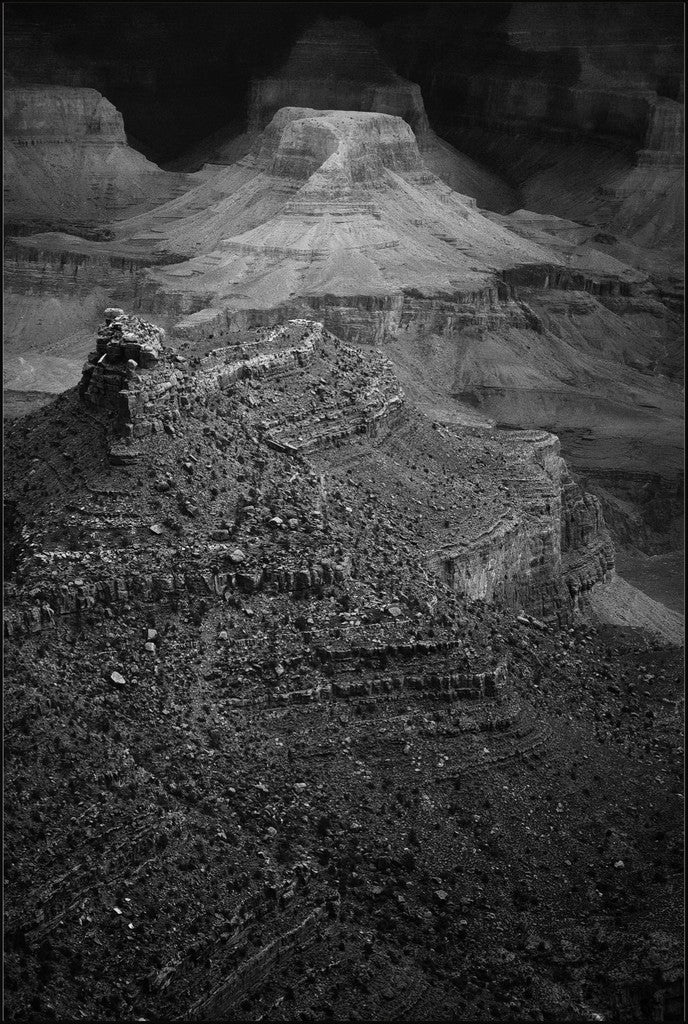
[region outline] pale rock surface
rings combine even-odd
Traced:
[[[411,286],[431,295],[443,290],[472,294],[493,288],[495,270],[526,264],[547,264],[555,258],[551,251],[515,235],[480,215],[473,199],[455,193],[426,168],[411,128],[400,118],[384,114],[288,108],[278,111],[247,159],[208,180],[186,196],[149,214],[120,224],[117,235],[179,253],[204,252],[184,265],[150,271],[151,280],[169,292],[213,295],[213,305],[273,305],[297,295],[356,294],[389,295]]]
[[[216,172],[218,165],[233,163],[247,154],[258,136],[270,123],[277,111],[285,107],[305,107],[320,110],[347,110],[385,113],[400,117],[412,127],[425,162],[429,169],[458,192],[475,197],[479,206],[504,211],[513,205],[513,192],[500,177],[437,136],[430,126],[419,86],[397,75],[377,50],[371,31],[360,23],[350,19],[331,20],[323,18],[310,27],[295,44],[285,64],[274,75],[253,81],[249,103],[247,131],[239,133],[230,126],[200,143],[191,152],[169,164],[172,169],[196,170],[206,163]]]
[[[93,89],[62,86],[14,85],[4,90],[5,143],[4,147],[5,219],[7,223],[40,222],[64,224],[87,222],[102,223],[133,210],[152,206],[185,189],[191,183],[187,176],[164,172],[127,144],[122,116],[110,102]]]
[[[648,596],[618,575],[613,574],[611,579],[592,589],[589,596],[590,607],[595,618],[600,622],[616,626],[640,627],[670,643],[680,644],[684,642],[685,628],[683,616]]]

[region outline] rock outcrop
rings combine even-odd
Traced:
[[[679,168],[683,163],[683,70],[678,8],[671,4],[637,4],[622,12],[609,4],[521,3],[513,5],[499,28],[467,25],[434,61],[428,54],[432,80],[422,82],[435,128],[452,143],[504,176],[517,191],[520,205],[541,212],[594,224],[654,250],[682,244],[683,199]],[[415,25],[411,14],[405,33],[390,27],[386,38],[402,64],[414,29],[429,35],[432,28]],[[487,53],[481,62],[475,55]]]
[[[433,586],[471,602],[498,603],[564,622],[585,606],[589,591],[611,574],[613,553],[596,498],[583,494],[566,475],[556,438],[544,433],[468,430],[438,431],[407,407],[389,361],[346,345],[314,322],[299,319],[269,330],[259,329],[190,362],[165,343],[162,329],[114,308],[108,310],[78,389],[84,412],[81,433],[92,415],[103,437],[91,451],[96,463],[78,470],[91,494],[116,500],[110,514],[100,511],[100,497],[78,527],[84,551],[100,551],[81,560],[81,584],[66,588],[43,587],[41,600],[10,621],[10,628],[42,629],[59,616],[104,602],[111,606],[136,592],[149,601],[201,597],[206,593],[316,593],[323,585],[348,579],[353,587],[367,587],[381,529],[393,547],[402,539],[404,554],[395,573],[399,586],[419,588],[415,601],[433,608]],[[311,465],[294,509],[286,518],[272,514],[251,491],[216,521],[215,500],[199,502],[201,479],[213,465],[199,448],[184,461],[184,471],[195,487],[187,494],[179,481],[166,477],[155,453],[189,451],[189,441],[210,414],[221,412],[226,428],[202,426],[204,444],[223,451],[222,462],[247,458],[245,444],[256,446],[256,460],[275,466]],[[129,518],[135,534],[145,505],[132,506],[120,488],[104,487],[99,462],[104,456],[114,474],[141,473],[156,480],[149,500],[157,520],[143,532],[156,539],[163,562],[145,546],[138,554],[138,570],[117,542],[110,518],[115,511],[121,529]],[[172,509],[193,518],[196,537],[207,536],[205,556],[196,565],[183,558],[172,582],[165,583]],[[356,467],[349,507],[329,497],[325,480],[335,471],[340,447],[350,450],[349,465]],[[287,519],[294,529],[307,520],[321,524],[321,549],[280,544],[280,532]],[[45,546],[57,532],[72,536],[71,501],[41,526]],[[353,494],[375,462],[379,466],[366,501],[378,539],[371,546],[365,508]],[[42,503],[56,493],[39,459],[27,488]],[[426,448],[432,459],[432,475],[422,484],[409,458],[422,458]],[[392,503],[387,489],[405,462],[410,480],[397,479]],[[430,514],[421,522],[415,511],[421,491]],[[411,532],[391,517],[417,521],[410,548]],[[332,558],[328,536],[339,537],[338,558]],[[239,414],[240,433],[228,412]],[[66,450],[63,458],[74,464],[76,455]],[[358,534],[350,529],[362,515]],[[107,536],[109,555],[100,547]]]
[[[62,86],[13,85],[4,90],[5,141],[4,150],[5,204],[4,215],[10,231],[38,230],[53,226],[100,225],[100,237],[108,237],[107,224],[124,213],[153,206],[185,188],[186,176],[164,172],[127,144],[122,116],[109,101],[93,89]]]
[[[437,136],[430,126],[419,86],[397,75],[377,49],[372,31],[359,22],[348,19],[332,20],[321,18],[298,39],[284,65],[270,77],[253,80],[249,97],[247,130],[240,136],[230,130],[218,132],[169,166],[183,170],[197,170],[204,164],[213,166],[233,163],[248,153],[257,136],[266,129],[279,109],[290,107],[385,113],[402,118],[412,128],[425,163],[431,171],[461,194],[474,197],[480,206],[506,211],[514,200],[511,190],[499,177]]]

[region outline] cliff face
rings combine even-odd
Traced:
[[[506,434],[514,474],[502,477],[502,483],[517,500],[519,512],[510,511],[477,538],[447,545],[435,554],[434,569],[456,590],[474,600],[505,602],[510,607],[523,608],[541,617],[567,621],[575,610],[584,610],[589,593],[595,585],[611,578],[614,567],[614,551],[597,499],[582,492],[570,477],[556,437],[542,432],[523,431]]]
[[[199,143],[184,156],[172,162],[170,166],[186,170],[196,170],[204,164],[215,165],[230,164],[246,155],[260,132],[267,128],[278,111],[285,107],[385,113],[402,118],[412,129],[426,165],[434,173],[458,192],[475,198],[479,205],[501,210],[509,208],[513,201],[511,189],[499,177],[437,137],[430,127],[419,86],[398,76],[376,48],[373,32],[357,21],[320,19],[297,40],[283,66],[270,76],[252,81],[248,109],[248,129],[241,134],[231,125]]]
[[[273,460],[306,460],[315,476],[306,490],[326,533],[344,543],[327,576],[314,552],[282,552],[279,545],[235,559],[236,567],[217,586],[251,592],[275,589],[309,591],[343,575],[363,586],[379,530],[405,553],[394,573],[430,596],[434,586],[472,602],[500,603],[567,622],[593,585],[607,579],[614,557],[596,500],[582,494],[567,477],[556,437],[542,433],[435,428],[407,406],[391,364],[378,355],[365,354],[338,340],[320,325],[300,318],[275,327],[240,332],[229,344],[189,361],[166,344],[159,328],[110,308],[78,387],[84,414],[78,414],[74,396],[66,400],[72,416],[85,420],[73,452],[60,455],[70,463],[83,448],[85,423],[93,421],[99,441],[77,475],[91,493],[106,494],[96,468],[104,457],[116,477],[148,470],[153,449],[175,450],[208,412],[237,404],[245,410],[245,430]],[[205,507],[177,483],[171,487],[161,479],[148,513],[164,524],[176,506],[193,518],[197,538],[207,534],[210,554],[242,548],[261,520],[249,495],[217,519],[214,499]],[[51,547],[60,530],[66,538],[79,531],[85,552],[106,538],[116,563],[120,561],[118,531],[107,525],[109,513],[94,507],[79,527],[50,479],[64,474],[47,452],[39,457],[27,487],[17,478],[14,485],[24,518],[29,515],[28,492],[60,512],[40,525],[43,546]],[[141,589],[132,566],[106,569],[97,556],[88,575],[93,599],[124,600],[132,588]],[[342,446],[354,473],[349,506],[341,507],[333,488]],[[213,427],[202,428],[210,443],[241,452],[244,442]],[[53,612],[72,614],[79,589],[48,599]],[[160,571],[156,557],[141,548],[139,572],[145,581]],[[189,565],[177,590],[202,593],[205,585]],[[374,470],[371,492],[362,505],[353,495],[360,477]],[[16,624],[31,629],[46,625],[40,606],[37,614],[27,608]],[[134,511],[117,485],[108,492],[123,499],[117,517],[121,523]],[[373,516],[360,533],[344,525],[348,516]],[[37,429],[36,442],[58,413],[54,409]],[[154,525],[153,535],[167,538],[167,527]],[[191,477],[202,463],[186,461]],[[41,514],[38,506],[30,515],[37,526]],[[417,469],[417,460],[427,463],[425,477]],[[149,600],[154,598],[155,584],[146,583]]]
[[[322,19],[304,33],[294,46],[286,63],[275,76],[253,82],[249,110],[249,124],[253,129],[264,129],[279,109],[286,106],[307,106],[323,110],[332,109],[370,111],[391,114],[402,118],[411,126],[421,145],[429,127],[419,87],[395,74],[377,52],[372,34],[359,23],[347,20],[331,21]]]
[[[504,176],[517,193],[516,202],[523,207],[596,224],[653,249],[681,245],[682,189],[676,169],[683,164],[683,85],[681,16],[677,5],[638,3],[627,9],[615,4],[519,3],[495,15],[498,25],[455,12],[452,29],[440,46],[436,38],[443,12],[432,13],[426,26],[412,16],[384,29],[385,42],[398,67],[418,76],[434,128],[457,147]],[[418,60],[418,52],[424,53],[427,73]]]
[[[338,187],[361,184],[373,190],[386,170],[402,174],[422,173],[426,170],[410,130],[396,118],[371,115],[359,118],[353,113],[328,111],[326,118],[320,111],[287,106],[276,113],[263,136],[257,155],[257,166],[273,176],[304,180],[320,175],[310,183],[307,193],[299,192],[299,199],[322,192],[324,199],[333,200]],[[341,198],[347,200],[346,190]]]
[[[107,222],[126,212],[153,206],[185,188],[185,176],[165,173],[128,146],[121,114],[101,95],[93,89],[59,86],[15,86],[4,90],[5,139],[4,154],[5,195],[5,219],[11,231],[52,226]]]
[[[658,97],[652,108],[651,116],[642,148],[637,155],[638,165],[675,166],[682,167],[684,163],[685,121],[685,109],[684,104],[665,97]]]
[[[14,86],[4,90],[4,129],[6,139],[16,144],[37,145],[53,142],[75,143],[85,139],[92,144],[126,144],[122,115],[106,99],[93,89],[37,86]]]
[[[593,495],[583,492],[580,487],[570,476],[565,467],[561,481],[561,530],[562,576],[575,608],[583,610],[596,584],[611,580],[615,563],[613,545],[604,520],[600,501]]]
[[[606,3],[516,3],[492,25],[488,19],[472,24],[469,16],[456,11],[452,29],[440,45],[434,36],[444,13],[434,12],[426,26],[417,25],[413,16],[384,30],[386,44],[401,66],[412,66],[415,30],[417,51],[429,46],[427,57],[439,57],[433,65],[426,97],[436,124],[480,123],[497,129],[506,121],[512,130],[532,128],[548,131],[554,141],[563,133],[624,139],[638,148],[644,139],[656,105],[666,98],[682,102],[682,61],[681,16],[676,5],[639,3],[630,8]],[[442,106],[451,97],[453,110]]]

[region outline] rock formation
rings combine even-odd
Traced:
[[[680,773],[663,744],[674,742],[674,704],[658,695],[652,719],[639,717],[638,671],[657,675],[659,694],[668,693],[677,658],[658,642],[638,641],[627,648],[580,621],[601,586],[595,613],[603,619],[622,614],[614,595],[613,554],[598,503],[570,480],[552,434],[442,425],[408,404],[390,362],[378,352],[357,349],[308,319],[235,333],[228,344],[187,358],[157,325],[110,307],[79,386],[7,429],[5,480],[11,512],[13,566],[5,590],[6,684],[9,847],[6,932],[10,1014],[63,1015],[78,993],[92,1016],[220,1017],[252,1006],[261,1017],[278,997],[264,985],[289,986],[301,1001],[304,947],[323,971],[326,996],[365,1018],[411,1019],[437,967],[418,969],[431,913],[453,937],[439,964],[456,963],[454,939],[471,934],[469,964],[494,966],[512,940],[471,931],[471,906],[506,906],[525,937],[570,889],[599,874],[619,879],[619,860],[642,875],[636,886],[624,877],[618,900],[636,892],[676,893],[674,855],[616,835],[590,837],[590,787],[597,778],[596,812],[615,824],[633,794],[661,769],[673,785]],[[677,917],[652,907],[625,924],[608,922],[605,898],[583,890],[565,935],[587,941],[602,927],[660,965],[629,986],[591,987],[583,1005],[574,983],[548,988],[548,1005],[578,1017],[590,1003],[611,1012],[620,1000],[677,1000]],[[333,947],[358,948],[362,922],[374,921],[396,876],[403,880],[402,939],[380,930],[371,953],[417,971],[417,985],[388,996],[386,965],[359,999],[354,977],[327,975]],[[559,854],[547,854],[548,884],[541,890],[528,882],[532,836],[544,842],[557,828],[572,867],[559,884]],[[483,995],[455,996],[443,968],[434,985],[446,1006],[470,1018]],[[513,959],[551,985],[535,939],[522,938]],[[630,590],[623,603],[661,632],[667,623]],[[515,981],[509,995],[519,1013],[533,1005],[532,988]],[[508,820],[512,866],[502,884],[500,830]],[[676,800],[668,794],[659,810],[663,829],[673,828]],[[515,879],[532,887],[528,905],[511,893]],[[132,982],[121,995],[110,986],[125,969]],[[610,941],[609,969],[628,962]],[[444,854],[466,844],[457,868]],[[499,817],[480,824],[499,799]],[[74,861],[65,878],[61,857]]]
[[[155,205],[185,188],[185,176],[163,172],[127,144],[122,117],[112,104],[93,89],[59,86],[13,85],[4,90],[5,143],[4,150],[6,233],[62,227],[92,227],[92,237],[107,237],[109,223],[124,214]]]
[[[249,123],[253,129],[263,130],[281,107],[311,107],[322,110],[363,110],[389,114],[400,117],[410,125],[422,146],[425,137],[430,130],[419,87],[395,74],[377,51],[371,34],[362,24],[347,20],[333,21],[321,19],[304,33],[294,46],[286,63],[274,77],[257,81],[253,84],[249,113]]]
[[[500,26],[470,26],[455,34],[437,59],[429,52],[427,65],[432,67],[431,81],[421,82],[439,134],[502,175],[516,190],[521,207],[595,225],[653,250],[682,246],[683,196],[680,168],[683,164],[683,75],[678,6],[670,4],[637,4],[627,10],[604,3],[589,3],[584,8],[569,4],[514,3]],[[390,26],[386,40],[402,65],[414,34],[431,36],[435,12],[425,25],[418,25],[410,14],[404,33]]]
[[[682,401],[678,386],[665,381],[679,360],[676,325],[657,299],[645,277],[597,248],[594,229],[523,213],[487,218],[426,173],[409,131],[391,118],[285,110],[276,115],[252,158],[257,175],[247,182],[248,164],[227,173],[227,181],[245,182],[244,190],[215,204],[202,204],[200,194],[218,186],[219,176],[199,189],[199,212],[175,221],[165,209],[157,220],[142,218],[131,226],[169,249],[208,247],[229,219],[245,231],[225,237],[215,251],[182,265],[152,271],[144,291],[150,308],[190,313],[180,326],[191,340],[226,328],[233,315],[194,310],[203,304],[232,310],[240,323],[243,309],[281,308],[289,315],[307,315],[309,310],[350,339],[388,341],[403,360],[419,338],[439,335],[451,350],[452,395],[498,421],[521,426],[554,424],[566,433],[578,466],[676,474],[681,464]],[[589,408],[594,441],[575,438],[582,406]],[[494,223],[511,233],[494,235]],[[642,372],[656,366],[661,375]]]
[[[428,171],[409,125],[392,115],[285,108],[278,112],[245,159],[210,176],[187,193],[151,211],[113,226],[114,240],[105,244],[45,234],[15,242],[8,261],[10,279],[21,290],[57,290],[68,271],[69,289],[86,296],[97,286],[114,301],[135,302],[173,325],[192,352],[247,326],[276,324],[285,317],[315,316],[348,340],[389,344],[397,366],[416,365],[420,348],[430,343],[437,352],[409,384],[414,389],[443,363],[437,379],[444,414],[467,422],[476,416],[521,426],[556,426],[576,465],[588,472],[624,471],[673,477],[680,470],[682,403],[678,385],[666,381],[679,371],[678,315],[669,311],[647,276],[610,255],[595,228],[520,210],[508,217],[480,213],[473,201],[454,192]],[[28,324],[25,303],[16,299],[17,323]],[[580,431],[580,408],[589,410],[589,426]]]
[[[269,330],[262,329],[191,362],[163,343],[163,331],[118,309],[108,309],[96,346],[84,367],[78,394],[100,424],[108,440],[106,451],[92,450],[96,462],[78,472],[89,477],[104,454],[112,466],[149,466],[155,450],[174,455],[204,409],[236,408],[249,434],[255,431],[259,445],[276,454],[270,461],[315,459],[317,488],[311,496],[324,522],[339,514],[316,499],[327,463],[341,443],[368,450],[361,471],[378,461],[380,482],[385,480],[387,459],[407,461],[414,451],[418,459],[426,446],[433,452],[432,504],[442,503],[447,523],[438,530],[441,511],[417,524],[413,547],[430,572],[461,597],[524,607],[543,617],[570,618],[594,584],[607,578],[613,566],[613,554],[596,500],[582,495],[565,473],[556,438],[543,433],[503,432],[456,428],[434,432],[408,409],[390,362],[347,346],[314,323],[299,319]],[[234,528],[213,524],[213,501],[193,510],[196,537],[203,533],[242,549],[263,518],[254,501],[250,516],[246,502],[236,503]],[[266,560],[266,553],[242,558],[241,570],[253,589],[278,585],[285,570]],[[382,517],[396,516],[399,536],[405,532],[399,517],[412,516],[414,485],[397,480],[394,510],[381,490],[373,501]],[[58,518],[70,512],[72,500],[59,513],[54,504],[55,493],[40,468],[19,500],[25,516],[29,511],[26,497],[51,502],[50,534],[58,529]],[[347,575],[368,574],[372,549],[358,550],[366,528],[355,544]],[[102,529],[95,510],[84,526],[83,546],[91,551]],[[158,486],[156,505],[171,503],[169,513],[181,502],[178,486]],[[95,555],[94,572],[119,555]],[[470,477],[471,458],[480,462],[480,476]],[[312,568],[301,586],[310,589],[315,579]],[[365,438],[376,438],[379,452],[365,445]],[[96,479],[84,480],[80,486],[99,489]],[[231,443],[229,434],[221,446],[241,444],[241,434]],[[287,571],[298,578],[298,557]],[[408,571],[420,586],[419,567]],[[153,475],[162,479],[162,463],[157,463]],[[69,415],[79,417],[71,397]],[[197,474],[193,461],[187,464],[192,478]],[[35,423],[37,444],[44,428]],[[132,565],[118,573],[131,576]],[[269,530],[264,542],[272,548]],[[119,577],[112,564],[108,574]],[[307,402],[313,388],[317,398]],[[120,503],[119,520],[126,514]]]
[[[497,297],[498,279],[515,281],[515,269],[525,281],[537,266],[543,283],[555,263],[563,268],[552,275],[594,290],[620,293],[642,285],[643,276],[597,252],[579,255],[569,271],[571,251],[555,253],[545,237],[537,243],[509,232],[477,211],[474,199],[454,193],[428,170],[409,127],[399,118],[381,114],[285,108],[274,117],[249,156],[230,169],[213,176],[183,198],[117,226],[118,246],[135,243],[139,252],[190,254],[201,248],[204,254],[181,266],[152,274],[164,290],[178,293],[177,307],[199,302],[197,296],[212,296],[214,305],[262,305],[267,299],[275,307],[291,296],[376,294],[388,298],[410,288],[426,296],[456,292],[458,300],[488,302]],[[273,270],[291,260],[290,280]],[[256,294],[250,278],[259,281],[265,300]],[[249,273],[242,267],[250,253],[252,257]],[[238,287],[227,290],[227,279]]]
[[[239,136],[229,130],[217,132],[184,157],[172,162],[171,167],[182,170],[197,170],[204,164],[230,164],[243,157],[280,109],[287,107],[305,107],[323,111],[330,110],[377,112],[400,117],[412,128],[424,160],[429,169],[458,192],[476,199],[479,206],[505,211],[512,201],[511,191],[499,177],[457,150],[436,135],[429,124],[419,86],[398,76],[378,52],[372,32],[360,23],[349,19],[336,20],[320,19],[296,42],[284,66],[269,78],[253,80],[249,102],[247,131]]]
[[[75,359],[96,322],[94,302],[142,302],[168,317],[215,301],[216,286],[205,275],[211,267],[231,307],[268,309],[302,294],[353,294],[353,301],[388,303],[390,293],[403,301],[400,285],[407,283],[433,290],[443,286],[467,302],[494,289],[491,269],[476,257],[488,256],[499,265],[533,261],[540,249],[514,237],[503,247],[504,230],[479,217],[473,200],[452,192],[425,169],[411,130],[404,122],[389,115],[332,114],[289,109],[280,113],[244,160],[209,177],[183,195],[157,208],[155,213],[112,225],[113,244],[105,245],[62,235],[38,235],[9,242],[6,258],[11,312],[7,317],[6,336],[14,361],[6,366],[6,385],[45,390],[55,389],[56,363],[71,346],[74,355],[64,374],[73,373]],[[202,252],[203,302],[187,286],[200,278],[195,265],[176,267],[171,282],[173,297],[157,299],[158,284],[139,281],[145,265],[176,262]],[[53,295],[72,308],[58,317],[67,327],[46,334],[44,321],[55,322]],[[457,233],[466,226],[469,231],[464,254],[458,251]],[[255,276],[249,268],[260,263],[263,270]],[[384,213],[391,223],[383,227],[380,218]]]
[[[678,1020],[682,1018],[682,600],[670,551],[682,542],[682,285],[676,254],[682,107],[671,5],[576,5],[407,5],[395,15],[366,10],[377,37],[351,22],[317,22],[286,52],[311,15],[292,4],[294,23],[272,49],[252,5],[209,5],[207,20],[179,5],[90,5],[15,14],[7,124],[13,225],[5,243],[6,386],[24,389],[6,421],[4,472],[5,1011],[8,1020],[440,1020]],[[161,96],[178,96],[161,114],[157,138],[193,107],[193,76],[207,66],[206,96],[225,65],[235,94],[218,91],[194,128],[201,137],[221,106],[236,120],[242,77],[265,36],[246,137],[228,130],[201,144],[196,157],[215,160],[192,177],[164,174],[128,147],[118,110],[88,85],[109,82],[152,120]],[[41,41],[40,25],[53,24],[33,71],[52,86],[25,87],[21,56]],[[499,168],[503,180],[439,141],[430,124]],[[211,37],[225,17],[238,28],[231,40]]]

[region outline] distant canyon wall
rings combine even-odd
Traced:
[[[454,128],[473,124],[516,133],[528,128],[548,132],[554,137],[573,134],[617,140],[633,147],[677,151],[683,143],[673,126],[675,113],[683,104],[683,29],[680,5],[656,3],[535,3],[510,4],[507,14],[497,9],[481,18],[466,12],[432,12],[423,26],[412,15],[382,29],[386,49],[399,71],[420,82],[433,124]],[[443,39],[438,39],[443,17],[452,21]],[[668,125],[662,137],[657,136],[660,121]],[[425,55],[424,67],[419,64],[420,53]]]
[[[63,142],[73,144],[84,140],[91,144],[127,144],[122,115],[110,102],[94,89],[87,88],[35,86],[10,86],[4,89],[4,135],[6,140],[18,145],[34,145]]]

